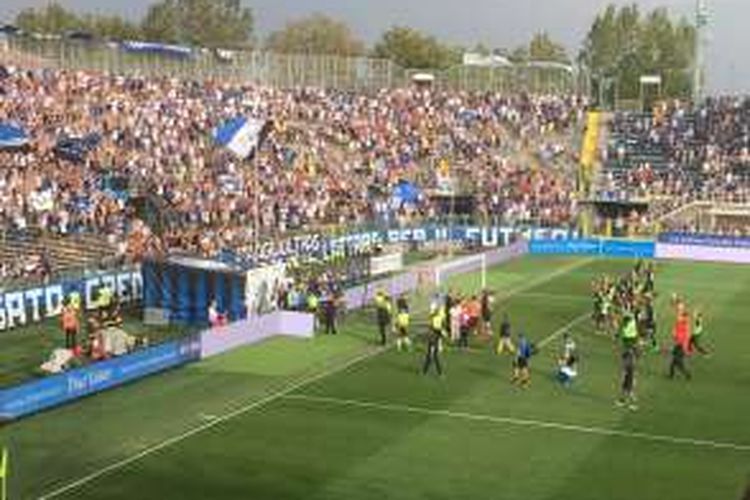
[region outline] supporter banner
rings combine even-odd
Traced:
[[[58,375],[31,382],[12,388],[0,391],[0,419],[5,420],[15,419],[108,389],[119,386],[136,379],[171,368],[179,366],[198,359],[201,351],[200,338],[193,337],[171,342]]]
[[[662,259],[667,259],[688,260],[710,262],[721,262],[743,264],[750,264],[750,248],[728,248],[712,246],[680,245],[664,243],[657,243],[656,248],[656,257]]]
[[[348,249],[355,252],[366,250],[375,245],[406,243],[426,243],[455,241],[473,243],[484,248],[505,247],[520,237],[530,241],[539,239],[548,240],[573,240],[578,238],[578,232],[570,229],[562,229],[498,226],[454,226],[430,225],[415,228],[380,230],[352,233],[339,237],[329,237],[323,234],[315,233],[295,237],[279,242],[266,242],[261,244],[258,253],[261,260],[284,260],[292,257],[328,255]]]
[[[529,253],[534,254],[592,255],[597,255],[613,257],[655,258],[655,243],[646,241],[607,240],[603,239],[582,239],[580,240],[538,240],[529,242]]]
[[[312,338],[314,334],[314,316],[309,314],[285,311],[278,311],[273,313],[237,322],[226,326],[205,331],[201,335],[201,359],[217,355],[240,347],[257,343],[273,336],[279,335],[302,338]]]
[[[115,295],[121,303],[140,301],[143,297],[143,280],[140,267],[133,267],[119,272],[103,273],[77,279],[66,280],[56,283],[33,288],[4,291],[0,290],[0,331],[8,330],[58,316],[61,312],[64,298],[76,292],[80,295],[83,307],[89,310],[97,309],[98,292],[102,287],[106,287],[114,291]]]
[[[685,233],[664,233],[659,235],[658,240],[661,243],[677,245],[706,246],[711,247],[734,248],[741,248],[750,249],[750,237],[734,237],[728,236],[708,235]]]

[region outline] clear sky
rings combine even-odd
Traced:
[[[382,31],[394,24],[413,26],[453,42],[471,45],[479,41],[493,47],[513,47],[527,40],[535,31],[544,29],[572,50],[577,50],[594,16],[610,2],[602,0],[369,0],[242,0],[254,9],[259,34],[263,35],[283,25],[286,21],[314,12],[321,12],[346,21],[368,42],[374,41]],[[709,86],[713,92],[740,92],[750,90],[750,30],[747,23],[750,18],[750,0],[707,0],[711,17],[708,52]],[[75,10],[107,13],[116,12],[132,17],[141,17],[152,0],[60,0],[62,4]],[[693,15],[696,0],[640,0],[643,9],[666,5],[675,14]],[[0,20],[10,21],[21,8],[46,4],[46,0],[0,0]],[[631,0],[611,0],[617,4],[633,3]]]

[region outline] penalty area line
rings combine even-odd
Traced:
[[[588,426],[551,421],[490,415],[456,411],[434,409],[400,404],[382,403],[368,401],[296,394],[289,394],[282,397],[283,400],[298,401],[343,407],[364,409],[395,413],[431,416],[459,420],[511,425],[521,427],[544,429],[549,429],[574,433],[633,439],[636,440],[697,447],[728,450],[742,452],[750,452],[750,445],[693,438],[655,434],[601,427]]]

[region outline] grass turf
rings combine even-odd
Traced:
[[[647,355],[639,366],[638,387],[640,410],[632,412],[613,407],[618,381],[618,356],[610,339],[594,335],[588,321],[579,321],[572,329],[582,354],[580,381],[568,392],[550,378],[559,341],[548,337],[591,309],[588,290],[591,277],[602,272],[624,272],[633,263],[623,260],[538,259],[529,257],[489,270],[488,283],[499,292],[524,290],[495,304],[534,340],[550,342],[532,362],[533,385],[526,391],[508,385],[510,358],[495,356],[479,342],[470,353],[446,352],[447,378],[418,375],[421,353],[377,352],[372,344],[376,335],[371,313],[360,313],[347,318],[340,337],[320,337],[308,342],[277,339],[203,362],[4,427],[0,439],[13,450],[11,498],[36,498],[177,436],[187,436],[64,493],[59,498],[102,499],[150,498],[357,499],[475,498],[526,499],[708,499],[739,498],[750,468],[750,428],[747,424],[750,341],[744,334],[750,321],[745,310],[750,284],[750,267],[661,262],[657,277],[662,338],[668,331],[667,299],[673,290],[686,295],[707,312],[707,341],[715,351],[711,357],[689,360],[695,378],[690,382],[665,379],[666,359],[659,355]],[[457,288],[476,289],[479,278],[467,275],[453,281]],[[711,443],[679,442],[678,437],[737,445],[736,449],[711,447]],[[215,418],[235,411],[233,418],[218,422]],[[368,358],[336,371],[364,354]]]

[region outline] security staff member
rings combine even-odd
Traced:
[[[411,346],[411,340],[409,336],[410,315],[408,303],[406,297],[402,295],[397,301],[396,311],[397,309],[396,318],[396,331],[397,337],[396,341],[397,349],[400,350],[403,348],[409,349]]]
[[[98,302],[98,307],[103,310],[108,310],[112,307],[114,295],[111,289],[107,286],[103,286],[99,291]]]
[[[69,304],[71,306],[77,311],[80,312],[81,308],[81,303],[82,301],[80,292],[74,291],[72,292],[71,292],[68,298]]]
[[[387,341],[387,331],[392,319],[392,306],[390,298],[383,290],[378,290],[375,296],[376,316],[380,337],[381,345],[386,345]]]
[[[324,297],[322,305],[324,325],[324,332],[329,335],[331,334],[336,335],[337,333],[336,325],[337,307],[337,298],[335,294],[329,291]]]
[[[442,376],[443,373],[439,355],[440,353],[440,342],[445,330],[446,317],[444,308],[438,307],[431,312],[430,321],[430,331],[428,335],[428,343],[423,368],[423,374],[427,374],[431,365],[434,363],[437,373]]]
[[[622,333],[621,333],[623,345],[625,349],[631,348],[635,349],[638,339],[638,328],[634,316],[629,311],[625,316],[622,327]]]
[[[318,329],[320,299],[319,298],[316,291],[310,290],[307,296],[307,308],[309,313],[313,315],[314,323],[314,331]]]

